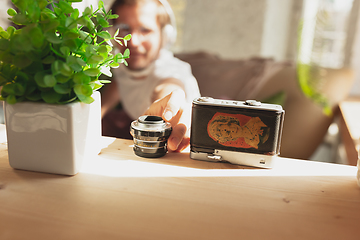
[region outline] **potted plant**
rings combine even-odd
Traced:
[[[100,139],[101,132],[100,95],[97,91],[106,81],[98,78],[104,74],[111,77],[110,67],[117,67],[122,63],[126,64],[125,59],[129,57],[129,51],[112,55],[112,40],[124,45],[131,38],[130,34],[124,38],[118,37],[118,31],[112,37],[106,29],[110,26],[109,20],[119,17],[110,11],[106,12],[103,2],[99,2],[97,10],[87,6],[81,15],[78,9],[72,8],[72,2],[79,2],[83,0],[11,0],[17,9],[10,8],[7,12],[13,25],[4,30],[0,26],[0,72],[1,100],[5,101],[4,106],[5,118],[8,140],[9,162],[12,167],[20,169],[70,175],[76,174],[79,170],[84,155],[87,150],[96,148],[96,143],[89,144]]]

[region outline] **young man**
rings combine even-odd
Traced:
[[[193,99],[200,96],[199,90],[196,80],[193,76],[189,65],[175,58],[172,53],[165,48],[169,40],[174,37],[169,29],[174,28],[174,23],[171,22],[173,16],[168,4],[165,0],[116,0],[112,7],[113,13],[119,14],[119,18],[114,21],[114,31],[119,28],[121,37],[131,33],[132,37],[127,46],[130,51],[130,57],[128,60],[128,67],[122,66],[114,70],[114,78],[111,84],[107,85],[102,94],[102,115],[105,117],[107,112],[121,101],[123,108],[132,120],[137,118],[142,115],[156,115],[161,117],[172,124],[173,130],[168,142],[168,148],[173,151],[180,151],[189,145],[189,134],[191,103]],[[118,44],[117,48],[122,52],[126,49]]]

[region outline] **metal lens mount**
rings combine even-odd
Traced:
[[[172,129],[171,124],[164,121],[161,117],[155,116],[148,116],[144,115],[146,116],[141,116],[136,120],[131,123],[130,132],[133,137],[134,143],[134,151],[136,155],[143,157],[150,158],[154,158],[161,157],[165,155],[167,151],[167,140],[171,133]]]

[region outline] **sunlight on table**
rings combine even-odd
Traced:
[[[240,177],[251,176],[354,176],[355,180],[357,168],[352,166],[340,165],[283,158],[278,157],[275,161],[272,169],[262,169],[258,168],[242,169],[232,169],[229,162],[229,169],[217,169],[217,163],[212,163],[202,162],[205,164],[212,164],[213,169],[204,169],[197,167],[199,164],[190,158],[188,153],[171,153],[160,159],[141,158],[133,154],[132,145],[128,144],[125,148],[122,153],[116,153],[116,149],[103,148],[102,154],[97,156],[87,157],[80,172],[84,173],[100,175],[112,177],[232,177],[236,176]],[[114,139],[108,139],[108,147],[116,140]],[[193,163],[194,167],[188,167],[192,165]]]

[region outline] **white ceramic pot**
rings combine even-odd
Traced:
[[[86,104],[78,102],[62,105],[55,105],[43,103],[24,102],[13,104],[4,103],[5,120],[8,143],[8,153],[10,166],[17,169],[68,175],[74,175],[80,170],[84,156],[91,154],[97,154],[101,149],[98,147],[101,136],[101,110],[100,93],[96,91],[92,97],[96,100],[91,104]]]

